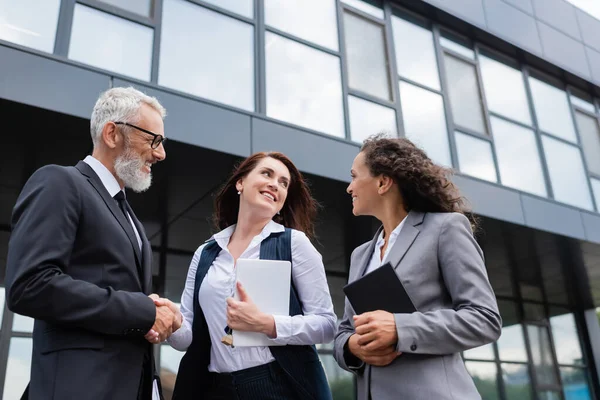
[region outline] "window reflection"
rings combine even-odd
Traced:
[[[349,107],[351,139],[356,142],[360,143],[369,136],[378,133],[385,132],[397,137],[396,118],[395,110],[354,96],[348,96]]]
[[[333,50],[338,50],[338,37],[336,4],[335,0],[264,0],[265,22],[267,25],[306,40]]]
[[[591,400],[592,398],[589,387],[586,370],[584,369],[568,367],[561,367],[560,371],[563,387],[563,392],[566,400]]]
[[[502,375],[504,383],[506,398],[512,400],[527,400],[532,399],[530,375],[529,375],[527,365],[523,364],[512,364],[504,363],[501,365],[502,371]]]
[[[0,39],[8,41],[50,53],[53,53],[60,6],[60,0],[21,0],[17,2],[10,0],[0,0]]]
[[[109,4],[134,13],[139,14],[143,16],[150,17],[151,13],[152,0],[99,0],[104,3]]]
[[[596,208],[599,212],[600,210],[600,180],[592,178],[590,178],[590,180],[595,200],[596,204]]]
[[[10,343],[7,368],[3,396],[3,400],[16,400],[20,399],[30,379],[30,374],[32,351],[32,339],[28,338],[11,338]]]
[[[404,77],[437,90],[440,90],[440,86],[437,62],[434,46],[433,36],[432,32],[426,29],[395,16],[392,16],[393,37],[398,74]]]
[[[417,145],[424,149],[430,158],[435,162],[447,166],[452,166],[449,149],[446,121],[444,111],[442,97],[435,93],[404,82],[400,82],[400,93],[404,126],[407,137]]]
[[[495,117],[491,117],[492,132],[494,137],[501,180],[503,185],[542,196],[547,196],[542,169],[535,137],[533,131]]]
[[[455,136],[459,167],[460,171],[466,174],[482,179],[493,182],[497,182],[496,171],[493,159],[491,144],[487,141],[479,139],[469,135],[463,134],[459,132],[455,132]]]
[[[338,137],[345,137],[340,66],[340,61],[338,57],[319,51],[299,43],[267,31],[266,36],[266,78],[267,112],[268,116]]]
[[[538,385],[554,385],[558,384],[558,379],[556,375],[556,371],[551,349],[550,340],[548,333],[548,328],[545,326],[531,325],[527,325],[527,329],[533,362]]]
[[[146,81],[150,81],[154,34],[153,29],[80,4],[76,4],[74,14],[68,55],[70,59]]]
[[[445,48],[453,51],[463,56],[472,60],[475,60],[475,54],[474,50],[459,43],[451,39],[441,35],[440,40],[440,44]]]
[[[160,67],[158,77],[158,84],[188,93],[250,111],[254,111],[254,29],[251,25],[183,0],[165,0],[163,6],[163,20],[161,38]]]
[[[550,321],[558,364],[577,365],[583,365],[583,357],[577,328],[573,314],[567,311],[554,308],[552,313],[558,313],[563,314],[550,317]]]
[[[202,0],[215,5],[219,7],[236,13],[248,18],[253,18],[254,12],[254,0]]]
[[[34,319],[30,317],[14,313],[12,331],[17,332],[32,333],[34,326]]]
[[[595,108],[593,104],[592,105],[592,101],[591,97],[588,97],[587,100],[580,97],[572,94],[570,97],[572,105],[575,106],[587,111],[591,113],[595,113]]]
[[[528,125],[531,125],[531,117],[522,74],[521,72],[504,64],[485,56],[480,55],[479,60],[485,94],[489,111],[497,113]]]
[[[469,359],[492,360],[495,358],[493,347],[492,343],[486,345],[475,348],[468,350],[463,353],[464,358]]]
[[[578,147],[572,146],[559,141],[548,136],[542,135],[542,141],[553,191],[554,197],[557,200],[575,206],[590,210],[594,209],[593,208],[592,202],[580,150]]]
[[[474,382],[477,389],[483,400],[494,400],[499,399],[497,383],[497,368],[496,364],[487,362],[482,362],[466,361],[465,365]]]
[[[579,132],[582,147],[589,173],[600,175],[600,126],[597,118],[578,111],[576,111],[575,116]]]
[[[352,13],[346,12],[344,17],[345,42],[348,71],[349,87],[386,100],[392,99],[383,26],[369,21]]]
[[[384,19],[384,11],[382,10],[382,6],[380,1],[366,0],[341,0],[342,2],[347,4],[357,9],[373,16],[380,19]]]
[[[573,143],[577,143],[574,127],[566,94],[564,91],[530,76],[529,80],[539,128],[546,132],[569,141]]]

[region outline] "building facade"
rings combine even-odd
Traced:
[[[166,161],[156,166],[153,187],[145,194],[128,196],[133,208],[144,224],[154,249],[154,291],[179,302],[192,253],[214,232],[211,220],[213,194],[239,160],[258,150],[284,151],[307,176],[321,207],[315,244],[323,256],[336,313],[341,319],[350,255],[354,247],[370,239],[377,228],[376,220],[352,217],[347,187],[351,163],[365,137],[383,131],[412,139],[437,162],[455,169],[455,180],[480,218],[481,228],[477,234],[503,318],[503,334],[497,342],[462,354],[484,399],[580,400],[600,398],[600,327],[596,313],[600,295],[600,0],[147,0],[0,0],[0,120],[4,150],[0,162],[0,270],[4,272],[12,209],[22,186],[37,167],[52,163],[70,166],[90,153],[89,119],[96,97],[109,87],[134,86],[159,99],[169,112],[164,124],[168,141]],[[29,379],[32,319],[11,313],[5,306],[2,286],[0,300],[0,399],[18,399]],[[331,344],[318,346],[335,399],[353,399],[354,377],[335,366]],[[181,353],[163,344],[155,349],[167,398],[172,390]]]

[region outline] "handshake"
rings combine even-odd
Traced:
[[[183,322],[183,317],[179,309],[176,304],[169,300],[164,298],[160,298],[157,294],[151,294],[149,297],[153,300],[156,307],[156,315],[154,324],[145,337],[150,343],[157,344],[162,342],[168,338],[171,334],[179,329]]]

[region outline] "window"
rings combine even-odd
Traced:
[[[584,0],[566,0],[575,6],[599,20],[600,20],[600,2],[596,1]]]
[[[455,137],[459,167],[459,170],[465,174],[492,182],[497,182],[496,168],[494,164],[492,148],[490,142],[467,135],[460,132],[455,132]]]
[[[0,39],[12,42],[46,52],[53,53],[60,6],[60,0],[21,0],[17,2],[6,0],[0,0]]]
[[[463,353],[464,358],[468,359],[487,360],[494,360],[495,356],[494,355],[493,343],[492,345],[491,343],[486,345],[475,348],[468,350]]]
[[[339,49],[338,42],[337,17],[336,4],[336,0],[265,0],[264,3],[266,25],[308,41],[335,51]]]
[[[14,337],[10,339],[10,343],[3,397],[4,400],[20,399],[30,379],[30,374],[32,351],[32,338],[18,338]]]
[[[554,196],[556,200],[578,207],[590,210],[593,210],[592,201],[581,155],[580,148],[565,143],[542,134],[542,141],[547,163]]]
[[[179,369],[179,365],[185,353],[174,349],[169,344],[164,344],[160,346],[160,374],[163,392],[165,399],[171,399],[173,393],[175,380]]]
[[[476,66],[445,53],[444,59],[450,102],[454,123],[460,126],[482,134],[487,134],[482,100],[480,94],[477,75]]]
[[[16,332],[29,333],[33,332],[34,323],[34,319],[30,317],[14,313],[12,330]]]
[[[551,349],[550,340],[548,333],[548,328],[545,326],[531,325],[527,325],[528,336],[529,338],[531,354],[536,377],[537,386],[553,386],[558,384],[558,378],[556,375],[556,371]]]
[[[395,110],[354,96],[348,96],[349,107],[351,140],[360,143],[369,136],[375,134],[385,132],[397,137],[396,120],[396,115]]]
[[[344,115],[343,111],[340,61],[338,57],[328,54],[275,34],[266,32],[266,82],[267,116],[339,137],[345,137]]]
[[[99,0],[104,3],[112,5],[120,8],[143,16],[149,17],[151,16],[152,6],[153,1],[151,0]]]
[[[442,165],[448,166],[452,165],[449,148],[446,121],[445,117],[442,97],[438,94],[404,82],[400,82],[400,93],[405,132],[407,137],[417,145],[422,148],[433,161]]]
[[[501,365],[506,397],[507,399],[532,400],[531,383],[527,365],[521,364],[513,364],[503,363]]]
[[[253,18],[254,12],[254,4],[253,0],[203,0],[207,3],[211,3],[219,7],[233,12],[248,18]]]
[[[568,365],[583,365],[583,357],[576,324],[573,314],[568,312],[567,310],[553,309],[553,314],[561,314],[550,317],[550,321],[556,352],[557,360],[559,364]]]
[[[446,35],[443,31],[443,36],[440,37],[440,45],[446,49],[450,50],[472,60],[475,60],[475,53],[472,49],[465,46],[445,36]]]
[[[579,131],[581,146],[585,156],[587,167],[589,172],[600,176],[600,127],[598,122],[598,118],[589,115],[580,111],[575,111],[575,117]]]
[[[482,55],[480,55],[479,60],[487,105],[490,112],[496,113],[528,125],[532,124],[527,97],[524,85],[523,77],[521,72],[502,63]]]
[[[153,29],[76,3],[75,8],[68,57],[73,60],[149,82],[151,73],[153,38],[154,34]]]
[[[565,400],[590,400],[593,398],[590,392],[589,385],[587,378],[587,374],[585,369],[570,367],[560,367],[560,371],[563,387],[563,391],[565,396]]]
[[[384,13],[380,2],[365,0],[342,0],[343,3],[345,3],[354,8],[364,12],[373,16],[380,19],[384,19]]]
[[[577,141],[566,92],[530,76],[529,79],[538,125],[541,130],[576,144]]]
[[[466,361],[465,365],[475,384],[482,399],[489,400],[495,400],[500,399],[498,392],[497,381],[497,367],[495,363],[487,362]]]
[[[599,212],[600,210],[600,180],[592,178],[590,178],[592,188],[596,204],[596,208]]]
[[[422,27],[395,16],[392,16],[392,23],[395,54],[397,65],[398,74],[403,77],[440,91],[440,83],[432,32]]]
[[[254,111],[254,26],[182,0],[165,0],[163,7],[163,21],[158,84],[245,110]]]
[[[496,117],[491,117],[492,130],[496,149],[501,181],[503,185],[527,192],[542,196],[547,195],[541,163],[538,152],[535,136],[533,131],[511,123]]]
[[[345,42],[348,72],[349,87],[386,100],[392,100],[390,82],[386,52],[384,31],[383,26],[369,21],[352,13],[344,12]]]

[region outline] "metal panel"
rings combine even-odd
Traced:
[[[535,54],[542,54],[542,49],[535,21],[533,17],[518,9],[500,0],[484,0],[484,5],[486,13],[489,31],[495,33],[502,38],[518,46],[531,51]]]
[[[577,20],[575,14],[575,7],[563,0],[533,0],[533,4],[536,16],[538,19],[547,23],[551,26],[567,34],[576,39],[581,40],[581,36],[578,27]]]
[[[533,15],[534,13],[533,7],[531,1],[533,0],[504,0],[505,2],[510,4],[517,8],[521,9],[521,10],[526,12],[529,14]]]
[[[573,208],[523,194],[521,194],[521,199],[525,217],[525,225],[546,231],[576,238],[585,239],[585,232],[579,211]]]
[[[593,214],[582,212],[581,217],[584,227],[587,240],[593,242],[600,243],[600,218],[597,214]]]
[[[523,225],[525,221],[519,193],[513,190],[507,189],[500,186],[463,176],[458,175],[453,178],[453,182],[458,186],[462,193],[468,200],[473,209],[477,214],[493,218],[500,220]]]
[[[6,99],[66,114],[89,119],[94,105],[100,93],[109,88],[109,77],[101,74],[43,57],[6,47],[0,45],[0,97]]]
[[[583,44],[576,40],[549,26],[541,22],[538,22],[538,28],[542,42],[543,52],[546,58],[558,65],[572,71],[578,75],[589,79],[591,76],[588,64],[586,58]]]
[[[152,96],[156,96],[167,110],[167,116],[165,120],[165,131],[168,138],[190,144],[239,156],[246,156],[250,154],[250,116],[242,114],[181,96],[174,95],[163,91],[119,79],[114,79],[114,87],[123,86],[133,86]]]
[[[579,9],[575,9],[576,17],[579,23],[582,38],[584,43],[600,52],[600,20],[593,17]]]
[[[355,156],[359,151],[359,145],[345,142],[324,136],[285,126],[258,118],[252,118],[252,151],[279,151],[285,153],[296,165],[302,171],[324,177],[342,181],[349,182],[351,165]]]
[[[592,78],[596,84],[600,86],[600,53],[586,46],[585,45],[585,50],[591,71],[592,71]]]
[[[427,2],[475,25],[485,28],[486,22],[485,14],[483,9],[482,0],[454,0],[450,1],[446,0],[424,0]]]

